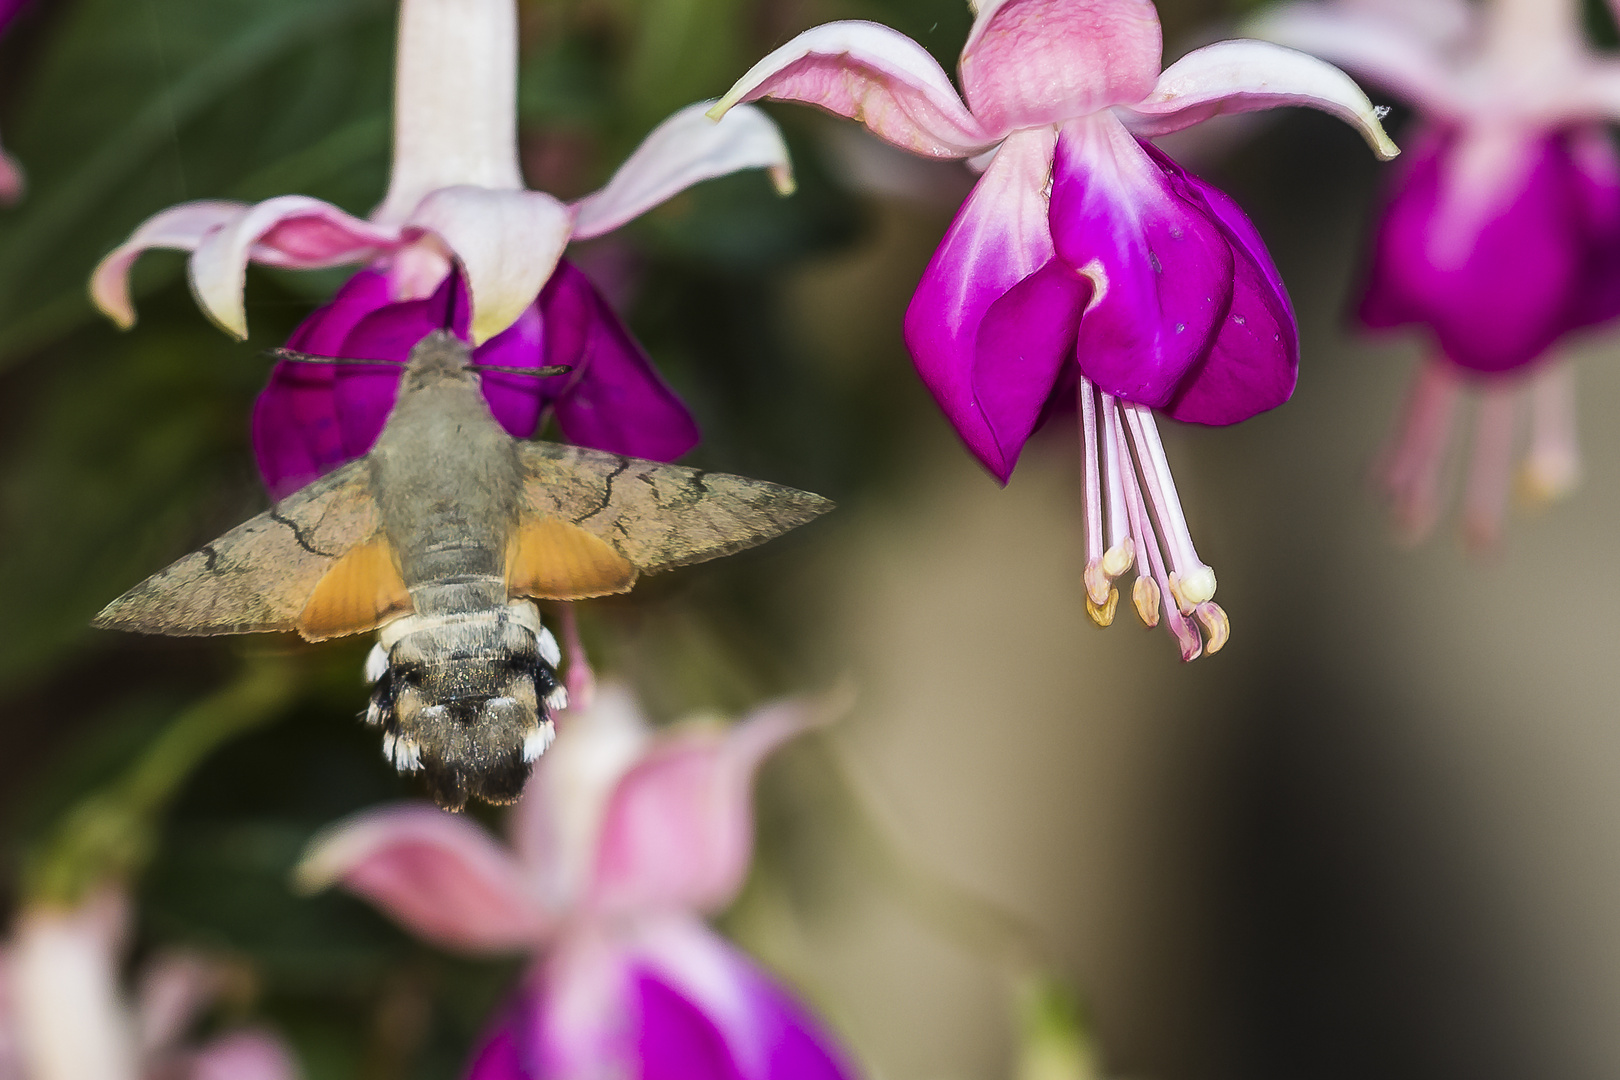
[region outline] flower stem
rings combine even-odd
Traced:
[[[58,907],[73,907],[93,888],[112,879],[130,877],[142,870],[155,850],[160,816],[198,765],[223,744],[276,718],[299,687],[296,667],[283,656],[262,656],[251,659],[237,678],[215,693],[180,713],[146,748],[120,777],[73,806],[29,857],[24,873],[24,896],[29,902]]]

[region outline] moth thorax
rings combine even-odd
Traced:
[[[470,796],[499,804],[516,800],[535,760],[549,746],[555,733],[550,714],[566,705],[566,693],[556,675],[560,654],[555,638],[541,625],[536,607],[529,601],[513,601],[503,606],[449,615],[410,615],[384,626],[366,665],[366,676],[374,685],[365,721],[382,729],[384,756],[402,772],[422,774],[436,800],[448,809],[460,809]]]

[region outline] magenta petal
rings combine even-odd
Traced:
[[[1196,198],[1178,189],[1179,171],[1167,170],[1110,114],[1065,123],[1059,136],[1051,199],[1052,236],[1058,256],[1096,284],[1093,296],[1080,325],[1076,353],[1082,371],[1103,390],[1127,400],[1158,407],[1168,404],[1193,366],[1205,356],[1231,303],[1234,262],[1230,245]]]
[[[1233,424],[1288,401],[1297,382],[1299,355],[1297,326],[1284,284],[1257,230],[1229,195],[1186,172],[1150,145],[1149,150],[1164,169],[1179,177],[1178,188],[1188,200],[1199,199],[1229,243],[1234,257],[1233,299],[1208,355],[1191,371],[1164,412],[1176,420],[1212,425]]]
[[[485,372],[481,376],[483,394],[493,415],[506,431],[518,438],[530,438],[535,434],[544,406],[565,384],[566,376],[541,377]],[[531,304],[509,327],[475,350],[474,362],[504,367],[539,368],[544,362],[544,321],[538,304]]]
[[[1081,315],[1091,295],[1091,283],[1055,257],[993,303],[981,323],[976,342],[973,378],[974,393],[998,447],[1000,466],[990,466],[1003,483],[1009,478],[1025,442],[1037,427],[1047,403],[1065,367],[1072,360]]]
[[[333,392],[335,366],[283,363],[274,365],[267,385],[255,402],[251,424],[253,448],[260,472],[273,499],[279,500],[348,460],[342,444]],[[361,319],[389,302],[386,276],[364,269],[351,277],[330,302],[306,318],[287,341],[288,348],[323,356],[340,355],[347,335]]]
[[[1376,235],[1366,291],[1359,311],[1363,322],[1375,328],[1417,323],[1429,326],[1446,356],[1463,367],[1489,373],[1511,370],[1534,360],[1579,319],[1575,313],[1588,255],[1577,178],[1559,136],[1535,140],[1465,139],[1448,132],[1430,132],[1419,142],[1396,180]]]
[[[184,1073],[186,1080],[300,1080],[302,1072],[286,1045],[277,1036],[266,1031],[249,1029],[236,1031],[212,1040],[193,1052]]]
[[[0,0],[0,31],[4,29],[31,0]]]
[[[639,1045],[645,1080],[674,1080],[682,1075],[723,1080],[842,1080],[856,1075],[841,1048],[810,1013],[745,954],[701,924],[673,918],[643,933],[642,961],[636,968],[643,1010]]]
[[[570,442],[600,450],[662,461],[672,460],[690,450],[700,440],[697,425],[679,398],[660,377],[647,356],[584,274],[567,262],[561,262],[538,300],[546,334],[544,364],[562,364],[574,367],[556,401],[555,414],[561,432]]]
[[[718,1028],[691,1002],[665,983],[643,972],[635,981],[641,1022],[638,1043],[638,1055],[642,1065],[641,1080],[746,1080],[733,1062]]]
[[[466,1080],[533,1080],[534,1074],[525,1068],[516,1038],[509,1027],[498,1028],[477,1050],[466,1075]]]
[[[1051,128],[1017,132],[1008,138],[958,213],[924,273],[905,315],[904,337],[920,377],[972,453],[997,476],[1006,477],[1011,468],[975,396],[974,378],[979,330],[986,313],[998,299],[1049,261],[1054,253],[1047,221],[1046,185],[1050,175],[1054,138]]]
[[[422,300],[393,303],[362,318],[344,341],[342,355],[352,359],[406,361],[413,347],[431,332],[449,327],[459,335],[465,335],[468,315],[465,290],[453,274],[430,296]],[[333,388],[344,453],[352,459],[368,452],[380,434],[397,398],[401,369],[396,366],[347,366],[338,367]]]
[[[1571,317],[1573,327],[1604,323],[1620,315],[1620,158],[1606,128],[1596,126],[1568,132],[1565,142],[1569,154],[1576,197],[1573,206],[1580,222],[1578,233],[1586,239],[1587,258]]]

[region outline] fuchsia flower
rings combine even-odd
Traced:
[[[1394,176],[1375,235],[1359,319],[1370,328],[1423,326],[1433,347],[1379,473],[1403,530],[1415,540],[1428,533],[1440,514],[1442,473],[1457,401],[1468,380],[1484,384],[1464,501],[1466,534],[1478,544],[1499,535],[1520,429],[1528,418],[1530,433],[1523,477],[1531,494],[1550,499],[1571,490],[1579,473],[1572,376],[1565,363],[1538,365],[1567,333],[1620,316],[1620,162],[1604,124],[1620,117],[1620,62],[1600,58],[1584,44],[1575,0],[1495,0],[1483,7],[1460,0],[1340,0],[1282,6],[1254,23],[1256,33],[1328,57],[1411,102],[1422,120],[1412,156]]]
[[[239,338],[247,335],[243,290],[248,262],[297,270],[366,263],[329,304],[306,321],[289,344],[304,351],[373,359],[401,359],[425,329],[450,325],[478,345],[478,362],[521,367],[569,363],[572,373],[545,379],[508,376],[485,381],[496,417],[517,437],[533,436],[541,411],[551,408],[567,438],[597,448],[668,460],[696,444],[696,426],[596,290],[560,257],[570,240],[600,237],[697,182],[743,169],[766,168],[782,191],[792,186],[786,149],[776,126],[756,110],[717,125],[704,117],[707,102],[676,113],[653,131],[602,189],[570,204],[524,187],[519,169],[515,117],[517,38],[515,0],[402,0],[400,11],[393,168],[387,197],[366,221],[305,195],[280,196],[255,205],[212,200],[181,204],[152,217],[100,263],[90,282],[94,302],[122,327],[134,323],[127,273],[141,253],[154,247],[191,251],[189,278],[200,305],[223,328]],[[371,446],[392,403],[398,373],[280,366],[255,413],[255,446],[268,484],[278,498]]]
[[[471,1080],[835,1080],[852,1075],[840,1052],[809,1015],[751,961],[705,926],[699,915],[725,906],[743,883],[751,848],[750,793],[754,770],[772,750],[807,726],[807,710],[795,704],[768,708],[730,728],[692,726],[649,731],[624,690],[606,686],[589,712],[571,711],[512,814],[510,847],[502,847],[477,825],[420,803],[363,812],[316,841],[298,872],[301,883],[314,889],[335,883],[369,900],[422,938],[460,953],[531,953],[535,962],[473,1057]]]
[[[931,157],[994,156],[936,252],[908,309],[904,333],[920,375],[971,451],[1003,483],[1055,400],[1077,392],[1083,428],[1088,533],[1087,606],[1099,624],[1111,622],[1118,594],[1111,581],[1136,565],[1135,603],[1144,623],[1156,625],[1160,605],[1186,660],[1221,647],[1229,633],[1225,614],[1213,601],[1215,577],[1193,546],[1155,425],[1155,412],[1201,424],[1233,424],[1288,400],[1295,382],[1298,355],[1295,323],[1283,286],[1256,231],[1230,199],[1182,169],[1145,140],[1218,115],[1295,103],[1324,109],[1353,123],[1384,158],[1396,154],[1367,99],[1343,73],[1313,58],[1263,42],[1231,40],[1196,51],[1160,72],[1161,28],[1150,0],[998,0],[980,8],[960,61],[962,98],[924,48],[893,30],[868,22],[837,22],[814,28],[773,52],[741,78],[711,115],[739,102],[770,98],[807,102],[856,119],[894,145]]]
[[[18,162],[0,146],[0,206],[15,204],[21,198],[25,188],[25,177]],[[0,34],[4,31],[15,18],[28,4],[31,0],[0,0]]]
[[[127,904],[119,893],[104,890],[72,910],[25,909],[0,957],[0,1076],[8,1080],[298,1080],[299,1070],[279,1038],[259,1029],[237,1029],[195,1047],[183,1045],[182,1038],[222,989],[223,972],[216,966],[188,954],[163,954],[144,964],[133,1009],[119,989],[118,970],[128,923]]]

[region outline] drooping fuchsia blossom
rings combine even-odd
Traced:
[[[1340,0],[1285,5],[1256,20],[1254,32],[1332,59],[1412,103],[1420,119],[1413,154],[1394,175],[1378,222],[1359,317],[1370,328],[1422,326],[1432,347],[1380,471],[1401,528],[1414,540],[1426,535],[1440,515],[1443,468],[1458,400],[1470,381],[1484,387],[1464,499],[1466,536],[1486,544],[1500,532],[1521,428],[1529,421],[1529,446],[1522,473],[1528,493],[1545,500],[1568,492],[1578,480],[1572,373],[1550,354],[1566,334],[1620,316],[1620,163],[1605,125],[1620,117],[1620,61],[1601,58],[1584,43],[1576,0],[1494,0],[1483,6],[1459,0]]]
[[[495,414],[516,437],[531,437],[542,410],[552,409],[566,438],[597,448],[668,460],[690,448],[698,437],[692,420],[593,286],[561,257],[569,241],[605,235],[700,180],[750,168],[767,168],[781,191],[792,187],[786,148],[773,123],[756,110],[717,125],[704,116],[708,102],[679,111],[654,130],[602,189],[570,204],[524,187],[518,164],[516,120],[516,0],[401,0],[397,64],[393,169],[386,199],[365,221],[309,196],[283,195],[254,205],[206,200],[178,205],[149,219],[103,260],[91,279],[91,293],[98,306],[122,327],[134,323],[127,276],[139,254],[154,247],[190,251],[189,274],[194,294],[208,315],[237,338],[247,336],[243,291],[247,263],[297,269],[366,264],[328,305],[305,322],[289,344],[306,352],[376,359],[403,359],[418,330],[451,325],[478,346],[478,361],[519,368],[566,362],[574,371],[548,379],[494,376],[485,383]],[[392,402],[398,374],[280,366],[255,414],[255,446],[268,484],[278,497],[370,447]]]
[[[1111,622],[1118,594],[1111,581],[1136,565],[1134,600],[1144,623],[1156,625],[1160,605],[1186,660],[1221,647],[1229,632],[1225,614],[1213,601],[1216,577],[1194,549],[1156,428],[1155,413],[1202,424],[1232,424],[1288,400],[1295,383],[1298,353],[1295,323],[1282,283],[1256,231],[1232,200],[1179,167],[1146,140],[1217,115],[1294,104],[1319,107],[1354,124],[1384,158],[1395,154],[1370,103],[1344,73],[1314,58],[1261,41],[1228,41],[1195,51],[1161,72],[1161,30],[1150,0],[998,0],[980,8],[960,60],[961,97],[924,48],[889,28],[868,22],[837,22],[811,29],[770,54],[740,79],[711,115],[743,101],[771,98],[809,103],[854,118],[894,145],[931,157],[994,156],[938,248],[909,306],[904,334],[920,375],[971,451],[1002,482],[1055,400],[1077,392],[1082,420],[1088,533],[1087,606],[1099,624]]]
[[[25,178],[19,163],[0,145],[0,206],[14,204],[21,198],[25,188]],[[0,0],[0,35],[4,32],[17,15],[29,4],[31,0]]]
[[[119,969],[128,923],[127,902],[116,890],[103,890],[73,909],[25,908],[0,954],[0,1076],[8,1080],[297,1080],[300,1072],[281,1040],[261,1029],[237,1029],[198,1045],[185,1045],[183,1038],[222,989],[224,974],[218,966],[190,954],[173,953],[156,956],[142,967],[134,1002],[127,1001],[119,986]]]
[[[509,845],[500,845],[478,826],[424,803],[396,805],[352,817],[315,842],[298,871],[301,884],[314,889],[335,883],[373,903],[417,935],[447,949],[472,954],[528,953],[534,963],[474,1054],[470,1080],[836,1080],[854,1075],[831,1039],[788,993],[703,923],[700,915],[724,907],[742,885],[752,845],[750,796],[754,771],[771,751],[807,726],[809,711],[796,703],[767,708],[729,729],[712,726],[649,730],[625,690],[607,685],[589,711],[572,711],[511,815]]]

